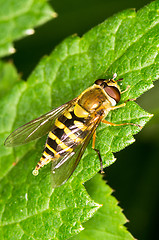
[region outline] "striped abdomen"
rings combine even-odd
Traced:
[[[63,115],[62,115],[57,119],[56,120],[52,131],[49,132],[44,151],[42,156],[35,169],[35,171],[37,171],[52,160],[56,160],[60,157],[64,157],[69,152],[73,152],[74,150],[77,146],[78,145],[82,143],[87,133],[87,126],[86,122],[88,121],[86,118],[82,117],[77,117],[75,113],[76,113],[75,108],[73,111],[69,112],[70,111],[65,111]]]

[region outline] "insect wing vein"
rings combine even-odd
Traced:
[[[67,109],[75,103],[76,99],[76,98],[72,100],[49,112],[30,122],[20,127],[11,133],[6,140],[4,144],[8,147],[20,145],[27,143],[43,136],[49,132],[52,128],[57,117],[58,117]]]

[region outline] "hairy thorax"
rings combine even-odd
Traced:
[[[108,100],[106,95],[102,89],[97,87],[96,87],[93,86],[86,91],[85,91],[79,99],[78,104],[83,108],[89,113],[94,113],[92,112],[97,111],[104,105],[110,105],[110,102]]]

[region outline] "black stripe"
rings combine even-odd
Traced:
[[[60,139],[61,139],[61,138],[64,133],[64,129],[61,129],[56,126],[56,128],[51,132]]]
[[[85,118],[81,118],[77,117],[74,113],[74,111],[70,112],[69,112],[72,116],[72,118],[70,119],[68,119],[63,115],[58,118],[58,120],[64,124],[65,126],[69,128],[71,125],[75,125],[74,124],[75,119],[77,121],[81,121],[79,122],[85,123],[86,121],[86,119]]]
[[[72,119],[68,119],[65,123],[66,127],[68,124],[69,129],[78,137],[82,139],[85,137],[87,132],[85,131],[83,131],[74,124],[74,121],[78,121],[84,124],[85,126],[86,120],[85,118],[80,118],[75,115],[73,111],[71,112],[70,112],[72,116]]]
[[[47,144],[57,152],[59,152],[63,150],[57,143],[57,142],[49,137],[48,136],[47,143]]]
[[[46,147],[45,147],[44,151],[53,157],[54,157],[54,153],[51,151]],[[46,158],[46,157],[45,156],[45,158]]]
[[[47,143],[51,148],[52,148],[59,154],[60,151],[60,156],[66,155],[65,154],[66,151],[62,148],[60,147],[61,146],[57,144],[55,140],[54,140],[49,137],[48,136]]]
[[[48,136],[47,143],[48,145],[56,151],[57,145],[56,141],[52,139],[49,137]]]
[[[58,119],[60,122],[65,123],[67,119],[68,120],[70,120],[63,115],[61,115]]]
[[[56,135],[58,139],[59,139],[68,147],[70,147],[73,143],[74,145],[74,141],[68,137],[66,133],[65,133],[63,129],[55,128],[57,129],[55,129],[52,131],[54,135],[55,134],[57,133],[57,135]],[[62,148],[57,144],[56,140],[54,140],[49,137],[48,136],[47,143],[47,144],[57,152],[61,152],[60,151],[64,149]]]
[[[86,121],[86,119],[84,118],[80,118],[75,115],[74,112],[70,112],[72,116],[72,119],[68,119],[65,123],[66,127],[68,125],[74,125],[74,121],[79,121],[83,123],[83,125]]]
[[[84,124],[87,121],[83,118],[80,118],[75,115],[73,111],[69,113],[73,116],[72,117],[71,119],[67,119],[64,115],[60,116],[58,120],[64,124],[68,129],[71,129],[69,130],[78,137],[82,138],[83,139],[86,135],[86,131],[83,131],[74,124],[74,121],[78,121]],[[61,139],[61,140],[66,138],[65,134],[64,129],[61,129],[57,128],[53,131],[56,136],[60,139]],[[70,145],[66,143],[67,147],[68,146]],[[69,142],[72,140],[68,141]]]
[[[86,119],[82,117],[82,118],[77,117],[74,113],[74,111],[70,114],[72,115],[72,119],[75,120],[79,121],[83,123],[87,122],[86,121]]]

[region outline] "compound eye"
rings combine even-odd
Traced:
[[[106,86],[104,89],[108,95],[112,98],[118,103],[120,101],[121,95],[117,87],[113,86]]]
[[[99,85],[101,85],[103,83],[104,79],[99,79],[95,81],[94,84]]]

